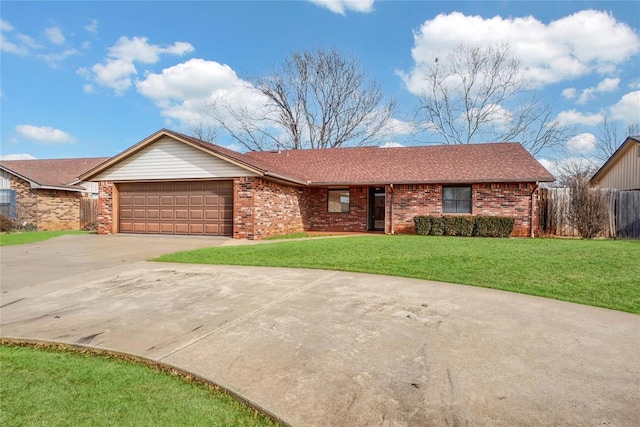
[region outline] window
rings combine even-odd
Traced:
[[[458,187],[443,187],[443,213],[452,213],[471,214],[471,186],[460,186]]]
[[[348,189],[329,189],[328,192],[328,212],[333,213],[344,213],[349,212],[350,194]]]
[[[0,214],[4,215],[10,218],[15,219],[16,213],[16,190],[6,189],[0,189]]]

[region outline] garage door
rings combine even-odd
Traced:
[[[145,183],[123,183],[118,185],[119,193],[119,232],[124,233],[215,235],[232,236],[232,224],[233,186],[232,181],[208,181],[206,182],[167,182]]]

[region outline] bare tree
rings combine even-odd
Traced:
[[[201,140],[206,142],[215,143],[218,135],[218,127],[208,124],[207,124],[203,120],[191,123],[190,128],[190,135]]]
[[[319,50],[311,52],[307,51],[292,53],[270,76],[256,78],[249,89],[262,100],[258,105],[240,107],[226,99],[219,99],[207,104],[207,113],[229,136],[248,149],[259,150],[277,147],[289,149],[340,147],[344,145],[357,146],[374,144],[382,137],[392,117],[395,106],[395,101],[385,101],[380,85],[371,79],[362,71],[358,60],[350,56],[346,56],[335,50]]]
[[[610,121],[609,117],[605,116],[603,121],[599,127],[599,135],[596,150],[593,156],[602,163],[606,162],[615,152],[626,139],[629,136],[633,136],[640,135],[640,125],[637,123],[628,123],[626,129],[622,130],[618,124]]]
[[[425,72],[424,78],[426,89],[421,97],[416,117],[426,130],[440,134],[446,144],[467,144],[477,142],[502,142],[519,141],[531,153],[535,155],[545,148],[559,147],[568,139],[569,131],[554,120],[550,107],[541,103],[523,74],[522,65],[511,54],[508,45],[500,45],[486,48],[468,47],[461,45],[445,58],[435,58]]]

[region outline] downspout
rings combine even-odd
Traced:
[[[391,196],[390,217],[390,234],[393,235],[394,233],[394,189],[393,184],[389,184]]]
[[[536,182],[533,190],[531,194],[531,204],[530,225],[530,236],[531,238],[535,238],[535,194],[538,188],[538,182]]]

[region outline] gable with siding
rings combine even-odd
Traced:
[[[640,139],[637,137],[629,137],[592,178],[591,182],[598,187],[622,190],[640,190]]]
[[[256,174],[222,159],[169,137],[165,136],[152,144],[122,160],[96,176],[92,177],[92,181],[110,181],[188,179],[206,179],[229,178],[244,176],[257,176]]]

